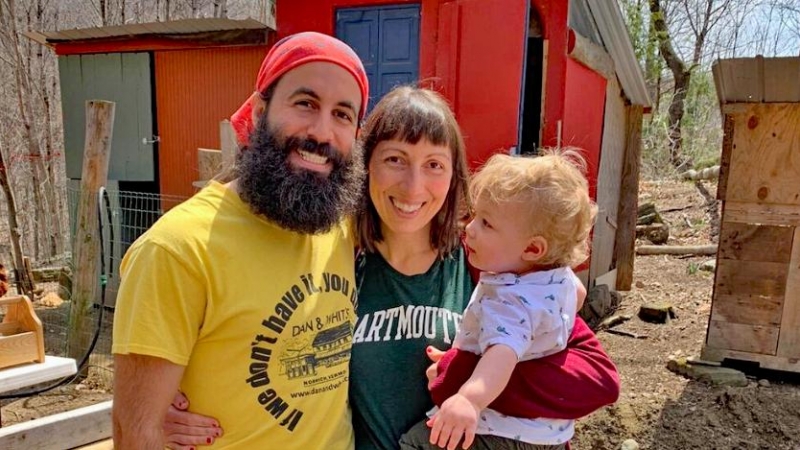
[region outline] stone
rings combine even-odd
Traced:
[[[715,272],[716,266],[716,260],[709,260],[704,262],[699,266],[699,270],[709,272]]]
[[[635,282],[636,289],[637,288],[641,289],[645,287],[645,283],[643,281],[639,280]]]
[[[636,440],[632,439],[628,439],[624,441],[623,441],[620,447],[620,450],[639,450],[640,446]]]
[[[765,388],[770,386],[770,382],[769,381],[765,379],[760,379],[762,380],[758,380],[758,385],[761,387],[765,387]]]
[[[748,381],[744,373],[734,369],[723,367],[718,367],[690,362],[685,358],[676,358],[668,361],[667,368],[671,371],[687,378],[718,386],[747,387]]]
[[[620,293],[613,291],[606,285],[597,285],[589,290],[583,306],[578,313],[586,322],[591,329],[595,330],[602,320],[612,314],[618,308],[622,301],[622,297]]]
[[[638,315],[641,320],[648,322],[662,324],[668,323],[670,319],[673,319],[677,317],[673,306],[665,303],[649,303],[641,306]]]

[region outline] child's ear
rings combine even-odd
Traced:
[[[532,262],[536,262],[542,259],[548,253],[548,242],[543,236],[536,236],[531,238],[527,246],[522,255],[523,260]]]

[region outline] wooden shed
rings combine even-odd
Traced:
[[[74,180],[81,178],[85,120],[84,105],[86,100],[98,98],[117,102],[108,179],[121,190],[187,198],[195,192],[192,182],[198,180],[197,148],[220,148],[219,121],[230,116],[251,93],[260,64],[274,38],[274,31],[258,20],[204,19],[188,19],[175,21],[47,32],[25,33],[29,38],[53,48],[58,57],[63,119],[67,178]]]
[[[527,154],[542,146],[575,146],[584,149],[589,167],[590,190],[601,209],[593,235],[591,263],[583,266],[582,277],[589,287],[597,282],[629,290],[632,274],[641,123],[643,110],[649,107],[649,100],[641,70],[635,56],[618,3],[604,0],[277,0],[276,26],[279,38],[301,31],[312,30],[336,36],[350,44],[364,61],[370,80],[372,105],[396,84],[421,82],[442,92],[453,107],[464,133],[471,167],[475,168],[496,152]]]
[[[769,369],[800,372],[800,58],[757,58],[720,60],[713,65],[713,72],[723,118],[724,132],[718,197],[722,202],[722,218],[711,312],[705,345],[702,352],[703,358],[716,361],[731,360],[745,361]]]

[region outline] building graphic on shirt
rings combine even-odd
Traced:
[[[341,325],[318,332],[311,343],[311,349],[294,350],[295,354],[281,358],[282,372],[286,374],[289,379],[310,377],[317,375],[317,367],[331,367],[349,362],[352,336],[351,324],[346,322]]]

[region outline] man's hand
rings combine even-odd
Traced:
[[[436,378],[438,374],[438,363],[441,359],[445,353],[445,352],[436,348],[432,346],[428,346],[426,349],[426,353],[429,359],[433,362],[426,370],[426,376],[428,380],[428,388],[430,389],[432,383]]]
[[[191,450],[196,445],[211,445],[216,438],[222,435],[222,429],[214,418],[188,412],[189,402],[183,393],[178,391],[175,396],[167,412],[164,427],[164,433],[167,447],[173,450]]]
[[[439,410],[427,423],[431,428],[430,443],[449,450],[455,450],[463,437],[462,449],[468,449],[473,442],[481,409],[461,394],[455,394],[444,402]]]

